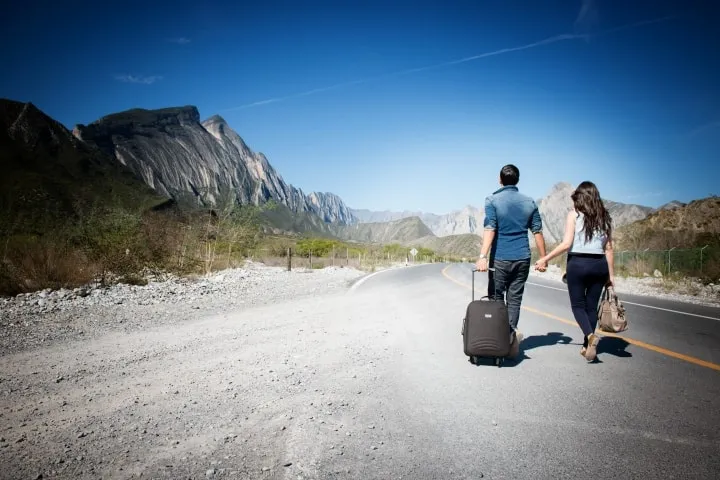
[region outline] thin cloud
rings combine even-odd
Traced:
[[[651,191],[643,193],[627,195],[623,198],[630,200],[631,199],[645,198],[652,197],[656,197],[664,195],[666,193],[663,191]]]
[[[576,34],[586,34],[597,30],[599,23],[599,12],[597,6],[596,0],[582,0],[582,4],[574,23],[574,30]]]
[[[115,78],[116,80],[127,83],[140,84],[150,85],[162,79],[163,77],[158,75],[148,76],[141,76],[126,74],[124,75],[116,75]]]
[[[235,111],[272,103],[280,102],[344,87],[397,77],[463,63],[494,56],[530,49],[563,41],[583,39],[605,35],[627,29],[666,21],[674,17],[671,16],[637,22],[592,34],[561,34],[528,44],[515,47],[511,47],[440,63],[391,73],[337,84],[290,95],[268,99],[226,109],[222,112]]]
[[[699,136],[715,130],[720,129],[720,120],[716,121],[713,121],[697,127],[692,130],[686,134],[686,137],[691,138]]]
[[[168,42],[175,43],[181,45],[189,44],[191,41],[189,38],[185,37],[180,37],[176,38],[171,38],[167,40]]]

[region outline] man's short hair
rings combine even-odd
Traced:
[[[503,166],[500,172],[500,176],[501,182],[504,186],[515,185],[519,182],[520,173],[518,168],[511,164]]]

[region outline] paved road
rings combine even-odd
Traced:
[[[433,264],[380,272],[362,279],[348,292],[334,293],[313,287],[315,294],[293,299],[291,292],[261,306],[235,306],[216,314],[184,307],[181,300],[161,306],[178,321],[155,324],[151,306],[135,309],[145,320],[126,330],[110,326],[93,336],[42,344],[0,357],[0,474],[0,479],[31,478],[159,478],[358,479],[482,479],[504,480],[717,478],[720,470],[720,418],[719,321],[666,311],[681,310],[718,319],[717,310],[662,303],[663,310],[627,305],[631,328],[622,339],[603,339],[597,364],[588,364],[579,354],[581,334],[572,319],[564,286],[534,279],[528,287],[520,324],[526,335],[521,360],[502,367],[469,364],[462,350],[461,323],[470,295],[470,266]],[[478,294],[484,290],[486,275],[478,275]]]
[[[599,363],[588,364],[579,354],[582,335],[572,318],[565,285],[532,277],[527,287],[519,326],[526,336],[520,360],[502,367],[471,365],[461,351],[461,319],[470,296],[470,264],[435,264],[379,273],[356,285],[350,294],[370,300],[380,292],[394,295],[393,305],[403,304],[408,314],[398,328],[404,329],[403,362],[397,363],[392,388],[404,403],[403,414],[409,430],[418,429],[413,446],[423,464],[415,472],[415,478],[438,478],[441,466],[452,465],[463,479],[480,472],[487,478],[716,478],[720,469],[720,349],[720,310],[622,295],[621,300],[665,309],[626,304],[631,329],[618,336],[628,338],[604,338],[599,349]],[[486,292],[486,274],[476,274],[477,296]],[[710,318],[674,313],[666,310],[685,311]]]

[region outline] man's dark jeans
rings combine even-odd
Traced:
[[[508,308],[509,322],[512,328],[516,329],[518,325],[521,304],[524,292],[525,284],[528,278],[530,269],[530,259],[509,261],[507,260],[494,260],[490,266],[492,269],[494,266],[495,271],[489,271],[488,292],[488,296],[492,299],[505,301]]]

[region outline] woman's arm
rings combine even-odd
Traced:
[[[571,210],[566,217],[565,231],[563,241],[544,257],[538,260],[539,262],[547,264],[550,260],[563,253],[569,250],[572,246],[575,232],[576,212]]]
[[[605,255],[607,260],[609,271],[609,279],[608,284],[614,286],[614,256],[612,236],[611,233],[608,237],[605,247]]]

